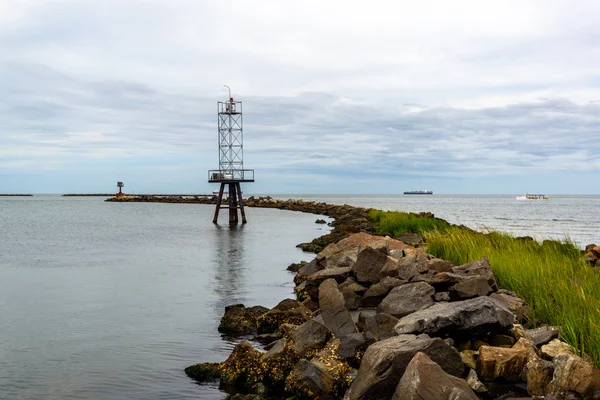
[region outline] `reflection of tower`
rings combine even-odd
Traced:
[[[217,226],[214,237],[217,242],[212,247],[214,250],[214,260],[215,282],[213,286],[218,302],[218,312],[222,312],[222,307],[235,303],[243,302],[247,291],[247,285],[244,277],[247,267],[244,262],[243,226],[234,225],[226,227]]]
[[[219,170],[209,170],[209,183],[220,183],[220,187],[213,222],[217,223],[220,208],[229,208],[229,224],[238,224],[238,207],[242,217],[242,223],[246,223],[240,182],[254,182],[254,170],[243,169],[243,133],[242,102],[232,100],[230,88],[225,85],[229,90],[229,100],[225,102],[218,102],[218,126]],[[228,184],[228,206],[221,206],[225,184]]]

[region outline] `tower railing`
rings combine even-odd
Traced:
[[[208,179],[209,183],[228,182],[232,181],[243,182],[254,182],[254,169],[240,169],[238,170],[208,170]]]

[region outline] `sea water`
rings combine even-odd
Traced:
[[[326,233],[329,228],[314,223],[315,215],[270,209],[247,209],[248,225],[233,227],[212,224],[213,207],[205,205],[144,203],[111,203],[97,197],[63,197],[55,195],[0,199],[0,399],[222,399],[226,396],[213,385],[196,385],[182,370],[193,363],[223,361],[237,342],[218,334],[217,327],[226,305],[238,303],[271,307],[283,299],[293,297],[292,274],[284,270],[290,263],[311,259],[311,255],[298,250],[295,245]],[[562,238],[567,236],[581,244],[600,243],[600,196],[551,196],[547,202],[517,202],[514,196],[434,196],[352,196],[280,195],[275,197],[286,199],[291,197],[322,202],[416,212],[429,211],[450,222],[478,228],[490,228],[538,238]]]

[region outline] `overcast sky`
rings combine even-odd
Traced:
[[[63,0],[0,0],[0,193],[114,192],[117,180],[125,181],[125,192],[209,193],[215,186],[207,184],[207,170],[218,168],[216,102],[228,98],[224,83],[232,88],[234,99],[244,101],[244,164],[255,170],[256,183],[245,185],[245,193],[400,193],[405,190],[431,189],[438,193],[521,193],[526,192],[600,194],[600,0],[406,1],[346,1]]]

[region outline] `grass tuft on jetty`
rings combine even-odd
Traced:
[[[600,368],[600,273],[585,262],[579,249],[570,240],[539,242],[492,231],[478,232],[464,227],[450,226],[440,228],[435,224],[422,217],[407,217],[405,212],[373,212],[373,218],[378,224],[378,230],[382,232],[391,232],[396,235],[407,230],[425,235],[427,252],[443,259],[449,260],[458,265],[488,257],[498,283],[502,288],[514,291],[529,304],[532,312],[531,320],[562,327],[561,338],[574,347],[580,355],[587,354],[596,366]]]
[[[377,224],[379,233],[387,233],[396,236],[402,233],[409,231],[415,234],[423,235],[424,233],[435,230],[443,232],[450,228],[450,224],[442,219],[422,217],[412,213],[400,212],[388,212],[372,209],[369,213],[369,217]]]

